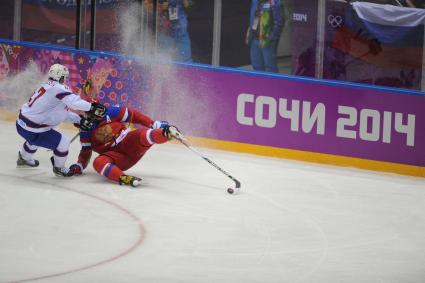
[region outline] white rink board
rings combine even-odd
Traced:
[[[358,283],[394,282],[425,283],[425,179],[254,156],[200,148],[197,149],[242,182],[242,194],[235,196],[226,193],[226,188],[232,185],[232,181],[181,144],[156,145],[129,173],[142,177],[145,183],[137,190],[110,183],[94,172],[92,167],[82,176],[64,180],[53,175],[49,159],[51,152],[41,148],[36,155],[42,164],[37,169],[16,169],[17,152],[23,141],[17,134],[13,123],[0,122],[2,164],[0,168],[0,283],[24,280],[42,282],[100,282],[105,283],[160,282],[209,283],[264,282]],[[76,141],[71,148],[68,164],[75,160],[80,146]],[[65,131],[70,138],[76,133]]]

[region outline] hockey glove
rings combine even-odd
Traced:
[[[81,130],[85,131],[89,131],[93,126],[94,125],[93,121],[92,121],[88,119],[83,117],[84,118],[81,118],[79,127],[80,127]]]
[[[163,135],[168,138],[168,140],[176,139],[177,140],[183,140],[185,139],[183,135],[181,134],[177,128],[178,127],[168,125],[163,128]]]
[[[153,125],[152,123],[152,128],[155,129],[165,129],[163,128],[167,126],[170,124],[166,121],[154,121]]]
[[[99,120],[103,119],[106,115],[106,108],[104,105],[94,102],[93,102],[91,106],[91,108],[88,112],[90,118],[97,120]]]
[[[79,163],[74,163],[76,164],[72,164],[69,168],[70,171],[73,172],[74,175],[81,175],[83,170],[83,168],[81,164]]]

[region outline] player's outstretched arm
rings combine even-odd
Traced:
[[[163,135],[169,139],[167,140],[173,140],[171,139],[180,140],[185,140],[185,139],[184,135],[180,132],[176,126],[171,125],[167,125],[167,126],[163,128]]]
[[[152,127],[152,125],[154,122],[150,117],[136,110],[131,108],[127,108],[128,116],[128,117],[125,122],[128,122],[134,124],[138,124],[150,128],[148,127]]]
[[[78,161],[70,166],[69,168],[74,174],[75,175],[81,175],[84,169],[87,168],[88,165],[90,161],[92,154],[92,150],[93,149],[89,148],[82,147],[79,154],[78,159]]]
[[[56,94],[58,95],[55,96],[62,101],[66,106],[73,110],[79,110],[84,111],[86,112],[91,110],[92,105],[93,104],[81,98],[81,97],[71,92],[64,92]]]
[[[82,121],[88,121],[86,118],[82,117],[81,120],[80,125],[77,126],[80,130],[79,134],[81,146],[81,149],[78,157],[78,161],[70,166],[69,168],[74,174],[75,175],[81,175],[83,171],[88,165],[90,161],[92,155],[91,138],[91,129],[93,125],[90,121],[90,127],[87,129],[84,128],[84,122]]]
[[[178,140],[183,140],[185,139],[184,135],[180,132],[176,126],[171,125],[166,121],[154,121],[151,128],[154,129],[162,129],[162,133],[164,137],[165,137],[169,140],[175,139]]]

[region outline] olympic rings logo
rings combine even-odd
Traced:
[[[332,15],[329,15],[327,19],[329,24],[330,24],[332,28],[336,28],[341,26],[343,21],[343,18],[340,16],[339,15],[335,16],[331,14]]]

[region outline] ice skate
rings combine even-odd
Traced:
[[[51,161],[53,168],[53,172],[56,176],[61,177],[70,177],[74,175],[73,171],[72,171],[65,167],[56,167],[54,164],[54,159],[55,158],[51,157]]]
[[[119,178],[119,184],[122,185],[129,185],[133,187],[136,187],[140,185],[141,183],[141,179],[133,176],[127,175],[121,175]]]
[[[23,159],[22,156],[20,152],[18,152],[18,154],[17,167],[21,168],[28,167],[38,167],[39,165],[39,161],[34,159],[28,160]]]

